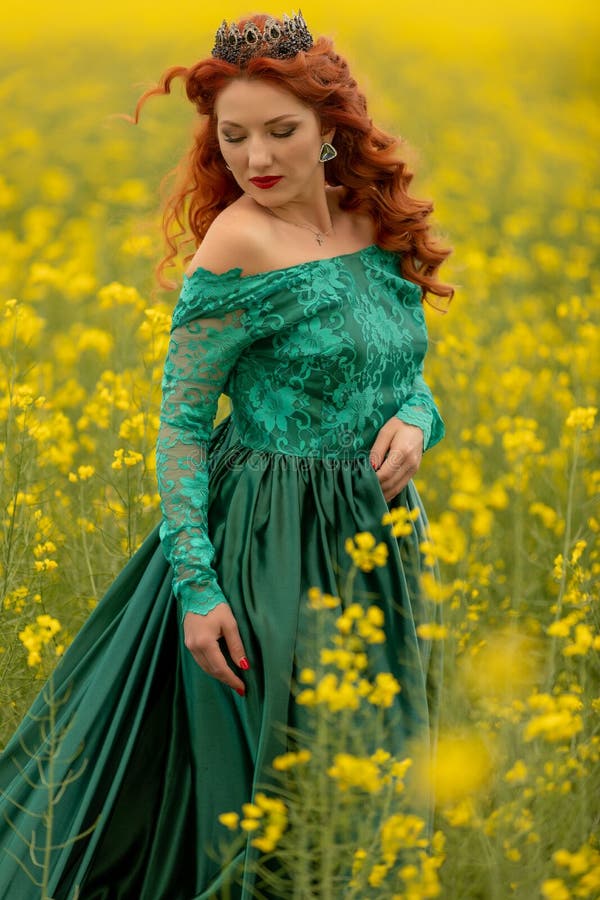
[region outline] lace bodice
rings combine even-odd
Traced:
[[[419,287],[401,276],[397,255],[373,245],[357,252],[251,276],[242,276],[240,268],[218,275],[199,268],[184,283],[173,316],[171,338],[164,371],[160,430],[157,447],[157,473],[163,513],[161,540],[174,574],[173,589],[180,602],[181,616],[190,611],[205,614],[225,599],[211,565],[214,555],[207,524],[209,458],[208,447],[220,393],[226,393],[232,400],[232,419],[242,444],[256,450],[323,459],[366,459],[381,426],[393,415],[423,430],[425,450],[441,439],[445,429],[423,375],[423,361],[427,347],[427,333]]]

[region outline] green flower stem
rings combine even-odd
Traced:
[[[567,493],[567,503],[565,515],[565,529],[562,552],[562,564],[558,595],[555,605],[555,611],[554,622],[558,621],[561,616],[567,581],[568,561],[572,540],[574,500],[579,458],[580,440],[580,435],[577,431],[574,441],[573,455],[570,469]],[[546,679],[546,688],[550,689],[556,669],[556,663],[558,644],[558,639],[557,635],[552,635],[550,650],[548,657],[548,667]]]
[[[524,525],[524,510],[523,506],[524,494],[524,490],[517,490],[513,498],[513,506],[514,510],[513,519],[513,559],[514,563],[513,570],[513,608],[515,609],[523,605],[524,567],[524,536],[525,532]]]
[[[46,830],[42,871],[41,900],[52,900],[48,894],[48,886],[52,848],[52,833],[53,829],[55,797],[54,798],[55,781],[54,777],[55,771],[55,748],[56,710],[53,683],[53,676],[51,675],[48,682],[49,686],[48,708],[49,712],[48,719],[48,732],[50,736],[51,743],[48,761],[48,775],[46,780],[48,789],[48,802],[44,820]]]
[[[331,780],[327,773],[326,768],[322,766],[319,771],[319,793],[321,809],[326,811],[327,815],[321,817],[321,825],[319,839],[320,881],[321,889],[321,900],[334,900],[332,877],[333,869],[332,848],[335,847],[334,832],[331,827],[335,817],[330,805],[331,791]],[[329,725],[328,711],[326,705],[318,705],[317,739],[317,746],[329,749],[331,739]]]
[[[352,601],[354,582],[359,568],[354,563],[347,573],[344,586],[343,595],[349,606]]]
[[[94,599],[98,600],[98,591],[92,565],[87,536],[85,528],[82,523],[80,530],[82,547],[85,565],[89,575],[92,592]],[[81,520],[85,519],[85,509],[83,493],[83,486],[80,481],[80,489],[79,493]]]

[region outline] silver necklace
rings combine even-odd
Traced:
[[[266,207],[267,211],[274,217],[286,223],[294,226],[308,229],[314,236],[320,247],[322,245],[326,237],[330,235],[334,232],[334,228],[333,221],[330,229],[324,232],[314,228],[312,225],[305,223],[300,223],[285,219],[282,217],[275,214],[270,208]]]

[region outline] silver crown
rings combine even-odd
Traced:
[[[241,32],[235,23],[229,27],[225,19],[216,33],[212,56],[233,64],[240,64],[255,56],[268,56],[274,58],[291,58],[301,51],[310,49],[313,44],[313,38],[300,11],[290,17],[283,15],[281,22],[271,17],[266,19],[262,33],[258,26],[251,22],[246,24]]]

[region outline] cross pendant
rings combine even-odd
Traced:
[[[324,238],[322,234],[319,233],[315,235],[315,238],[318,244],[321,245],[323,244],[324,240]]]

